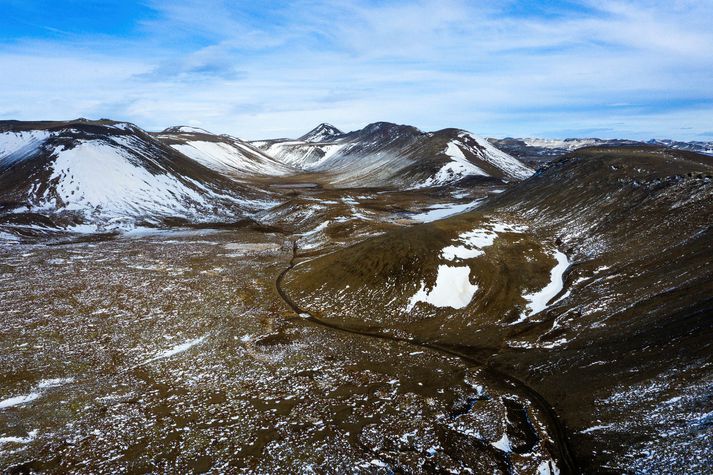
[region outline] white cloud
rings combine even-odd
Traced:
[[[31,43],[0,47],[0,69],[13,73],[0,75],[0,110],[22,119],[116,116],[153,130],[181,122],[245,137],[296,136],[323,120],[350,130],[380,119],[408,123],[427,129],[456,126],[491,135],[556,135],[558,131],[599,130],[632,137],[663,136],[691,138],[708,129],[713,118],[713,32],[709,29],[713,15],[700,1],[584,1],[587,12],[566,12],[560,15],[513,15],[511,2],[497,2],[487,7],[466,1],[379,2],[367,7],[364,2],[307,0],[278,3],[267,21],[265,12],[243,9],[230,2],[157,2],[158,18],[142,24],[143,37],[110,41],[88,38],[72,43]]]

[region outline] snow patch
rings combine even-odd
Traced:
[[[74,382],[74,378],[57,378],[42,380],[38,383],[38,389],[44,389],[56,387]]]
[[[560,471],[554,462],[550,461],[542,461],[537,468],[537,475],[559,475]]]
[[[452,261],[458,259],[469,259],[477,257],[484,254],[483,248],[491,246],[500,233],[507,232],[519,233],[527,230],[527,226],[513,225],[505,223],[495,223],[486,228],[475,229],[469,232],[461,233],[457,239],[463,245],[453,245],[445,247],[441,252],[441,257],[446,260]]]
[[[457,309],[464,308],[470,303],[478,288],[478,286],[470,282],[470,268],[467,266],[457,267],[453,267],[446,265],[439,265],[436,283],[430,291],[426,291],[426,284],[422,281],[420,289],[410,299],[405,311],[409,312],[414,308],[417,303],[422,302],[438,307],[449,307]]]
[[[56,387],[73,382],[75,378],[56,378],[54,379],[47,379],[39,381],[35,389],[28,394],[8,398],[0,401],[0,409],[3,409],[20,405],[23,405],[33,401],[41,397],[44,390]]]
[[[39,398],[41,394],[38,392],[31,392],[31,393],[24,395],[7,398],[7,399],[0,401],[0,409],[4,409],[9,407],[13,407],[18,405],[22,405],[33,401]]]
[[[129,131],[134,129],[136,127],[131,124],[127,122],[119,122],[114,124],[108,125],[108,127],[113,128],[120,130]]]
[[[242,174],[254,173],[280,176],[288,173],[289,169],[261,152],[239,142],[189,141],[182,144],[172,144],[172,148],[210,168],[222,171],[235,172]]]
[[[521,180],[525,179],[534,174],[534,171],[515,158],[495,147],[490,142],[483,138],[467,132],[461,132],[458,137],[466,143],[471,140],[476,142],[477,147],[469,147],[470,151],[478,156],[483,160],[503,171],[510,177]]]
[[[426,223],[431,222],[469,211],[475,209],[483,200],[479,199],[468,203],[457,204],[457,203],[433,205],[423,212],[415,214],[410,216],[410,219],[422,223]]]
[[[440,186],[458,181],[467,176],[477,175],[484,176],[490,176],[485,172],[467,160],[461,149],[462,144],[457,141],[450,141],[443,153],[452,160],[440,168],[436,174],[428,178],[422,183],[414,188],[422,188]]]
[[[544,288],[537,292],[523,295],[523,298],[528,302],[526,306],[526,311],[522,313],[520,319],[513,323],[519,323],[523,321],[527,318],[540,312],[548,307],[548,302],[562,290],[564,286],[563,274],[569,268],[570,262],[565,254],[557,250],[554,254],[557,264],[550,270],[550,282]]]
[[[279,162],[305,170],[311,170],[323,166],[334,157],[338,156],[341,151],[352,144],[346,142],[325,144],[300,141],[285,141],[283,142],[276,142],[260,146],[263,151]]]
[[[176,355],[184,352],[188,350],[193,347],[202,343],[206,340],[206,335],[186,342],[176,345],[169,349],[161,352],[152,358],[143,363],[146,364],[157,360],[169,358]]]
[[[502,437],[497,441],[491,443],[492,446],[504,452],[509,453],[512,451],[512,447],[511,442],[505,432]]]
[[[552,139],[530,138],[525,138],[521,140],[528,146],[550,149],[558,149],[573,150],[588,146],[597,145],[598,141],[595,139]]]
[[[26,437],[15,437],[11,436],[7,437],[0,437],[0,445],[11,443],[16,444],[27,444],[33,441],[36,437],[38,430],[31,430]]]
[[[300,234],[300,247],[305,250],[314,249],[318,247],[323,244],[325,240],[323,234],[329,225],[331,220],[325,220],[313,229],[307,232]]]
[[[588,428],[579,432],[579,433],[586,434],[594,432],[608,429],[614,427],[614,424],[608,424],[604,425],[599,425]]]

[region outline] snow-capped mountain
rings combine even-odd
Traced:
[[[217,135],[196,127],[178,126],[150,134],[132,124],[107,120],[93,121],[79,119],[65,122],[0,122],[0,209],[3,222],[30,226],[40,221],[61,227],[87,225],[89,231],[131,227],[138,224],[155,225],[178,218],[190,222],[219,222],[236,220],[275,204],[272,192],[263,191],[265,178],[313,175],[319,182],[338,187],[381,187],[403,189],[440,187],[470,179],[513,181],[527,178],[533,171],[482,139],[462,130],[448,129],[426,134],[413,127],[380,122],[347,134],[328,124],[321,124],[298,140],[277,140],[249,143],[227,135]]]
[[[165,129],[160,133],[167,134],[179,134],[184,133],[205,134],[211,135],[213,134],[205,129],[191,126],[173,126]]]
[[[157,139],[205,166],[223,174],[238,178],[260,175],[277,176],[290,174],[296,171],[290,167],[277,161],[252,145],[237,138],[226,135],[219,135],[213,134],[203,129],[183,126],[169,127],[161,132],[154,135]]]
[[[344,187],[377,186],[387,186],[403,188],[419,188],[443,186],[455,183],[471,177],[493,178],[506,181],[521,180],[531,175],[533,171],[513,157],[501,151],[484,139],[463,130],[451,129],[425,133],[414,127],[378,121],[354,132],[340,133],[336,128],[322,124],[298,140],[279,139],[253,142],[254,145],[281,162],[308,172],[318,172],[329,177],[331,184]]]
[[[528,138],[521,139],[526,146],[548,149],[561,149],[570,151],[589,146],[605,145],[609,143],[609,141],[593,138],[578,138],[556,139]]]
[[[576,138],[558,139],[528,138],[512,138],[508,137],[502,139],[488,138],[489,142],[498,148],[526,163],[536,167],[540,164],[547,162],[584,147],[603,147],[634,146],[649,145],[663,147],[671,149],[691,151],[708,155],[713,155],[713,142],[697,141],[688,142],[665,139],[653,139],[645,142],[623,139]]]
[[[87,225],[94,231],[129,227],[139,224],[157,225],[168,218],[202,222],[235,220],[265,207],[269,200],[267,194],[251,187],[239,185],[162,143],[132,124],[109,121],[93,121],[80,120],[68,122],[0,122],[0,203],[4,221],[31,226],[37,216],[48,217],[60,227]]]
[[[652,145],[657,145],[680,150],[690,151],[713,156],[713,141],[695,141],[687,142],[668,139],[651,139],[645,143]]]
[[[578,138],[556,139],[526,138],[512,138],[508,137],[503,139],[488,138],[488,141],[495,146],[509,154],[530,165],[536,167],[540,164],[553,160],[575,150],[586,147],[599,146],[617,146],[636,145],[641,143],[629,140],[607,140],[595,138]]]
[[[344,134],[343,132],[332,125],[327,123],[322,123],[298,139],[299,140],[305,142],[319,142],[330,141]]]

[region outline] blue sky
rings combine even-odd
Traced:
[[[182,123],[247,138],[298,136],[322,121],[349,131],[380,120],[411,124],[427,131],[456,126],[487,136],[584,136],[713,140],[713,0],[592,0],[570,1],[364,0],[223,1],[215,0],[131,1],[67,0],[0,0],[0,119],[112,118],[131,121],[151,131]]]

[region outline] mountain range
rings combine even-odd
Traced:
[[[159,132],[147,132],[132,124],[107,120],[79,120],[57,122],[0,121],[0,219],[5,224],[38,232],[55,227],[95,231],[131,228],[135,226],[160,226],[168,222],[219,223],[248,219],[278,204],[280,200],[270,186],[272,182],[298,181],[327,188],[380,188],[396,190],[432,189],[469,183],[515,183],[532,175],[538,166],[579,148],[593,146],[642,145],[635,141],[588,139],[547,140],[537,139],[484,139],[461,129],[446,129],[425,133],[414,127],[384,122],[370,124],[360,130],[345,133],[332,125],[323,123],[297,139],[276,139],[249,141],[188,126],[174,126]],[[711,153],[711,143],[658,141],[650,145]]]
[[[690,151],[713,156],[713,141],[696,141],[686,142],[667,139],[653,139],[646,141],[640,141],[621,139],[577,138],[570,138],[561,140],[557,139],[523,138],[508,138],[499,139],[493,138],[488,139],[493,145],[528,164],[535,167],[542,163],[555,159],[565,154],[584,147],[606,147],[650,145],[673,149]]]
[[[305,171],[324,173],[334,187],[378,187],[423,188],[450,185],[472,177],[494,178],[505,181],[514,181],[523,179],[534,173],[527,166],[493,146],[487,141],[464,130],[448,129],[425,133],[414,127],[383,122],[377,122],[357,131],[345,133],[328,124],[321,124],[297,140],[282,139],[258,141],[252,143],[278,160]]]
[[[38,232],[54,227],[97,231],[130,228],[134,226],[159,226],[168,222],[220,223],[251,218],[255,213],[277,205],[276,195],[266,184],[276,180],[316,181],[320,186],[335,188],[359,187],[364,188],[418,189],[440,187],[470,180],[483,180],[504,183],[520,180],[532,174],[532,170],[482,139],[464,131],[451,129],[426,134],[415,128],[382,122],[370,125],[359,131],[344,133],[332,126],[322,124],[297,140],[282,139],[252,142],[226,135],[216,135],[202,129],[183,126],[172,127],[157,133],[149,133],[132,124],[107,120],[93,121],[81,119],[67,122],[0,122],[0,209],[2,222],[15,228]]]

